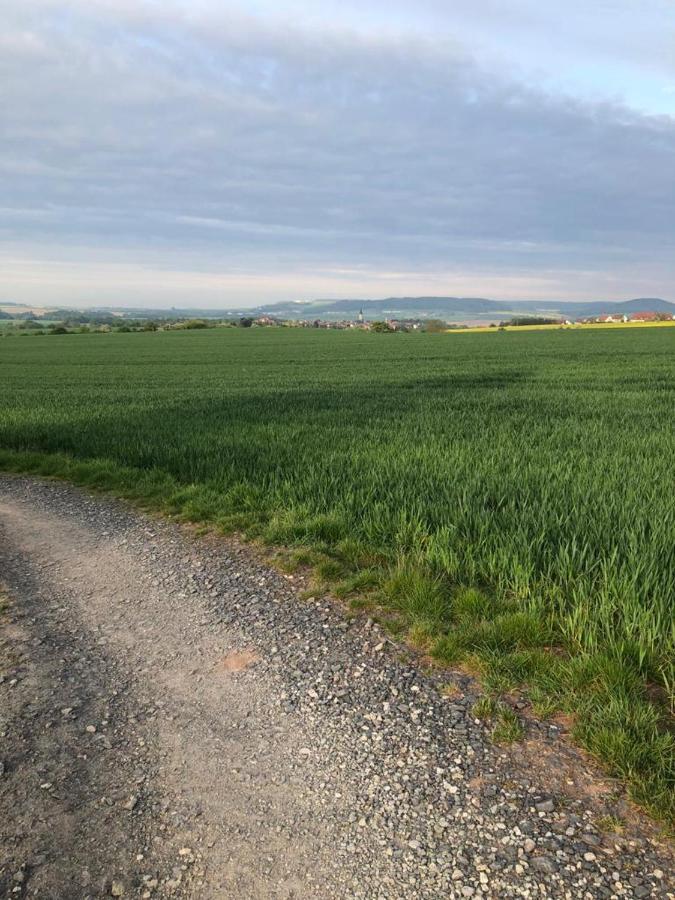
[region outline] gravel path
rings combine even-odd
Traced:
[[[205,538],[64,485],[0,476],[0,596],[6,594],[0,641],[0,896],[52,898],[129,897],[269,898],[624,897],[675,897],[671,853],[633,813],[621,835],[599,829],[603,814],[629,811],[612,788],[595,777],[580,755],[544,730],[531,729],[530,739],[508,751],[493,746],[484,727],[471,717],[474,687],[458,677],[451,697],[439,689],[449,678],[423,672],[366,617],[351,619],[325,599],[300,600],[296,580],[268,568],[251,549],[215,537]]]

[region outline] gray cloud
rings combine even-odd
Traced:
[[[27,259],[42,246],[72,248],[71,259],[113,252],[118,260],[167,259],[163,265],[214,272],[247,266],[267,278],[278,272],[327,272],[353,267],[360,271],[459,272],[544,277],[553,271],[562,291],[565,280],[595,272],[600,286],[611,272],[657,272],[665,293],[674,274],[672,211],[675,207],[675,119],[645,115],[620,106],[547,94],[476,62],[457,44],[439,40],[320,28],[307,29],[235,13],[189,15],[178,6],[119,2],[57,3],[28,1],[2,9],[6,27],[0,43],[1,175],[0,236]]]

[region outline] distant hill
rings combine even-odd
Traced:
[[[576,316],[595,316],[605,314],[626,314],[651,311],[656,312],[675,313],[675,304],[659,298],[638,298],[622,302],[600,301],[585,303],[576,303],[564,304],[564,312],[573,312]]]
[[[647,311],[675,313],[675,304],[658,298],[641,298],[624,301],[595,301],[577,302],[555,301],[498,301],[485,298],[439,297],[390,297],[378,300],[350,299],[320,300],[272,304],[246,310],[230,311],[230,315],[269,316],[281,319],[355,319],[361,309],[366,320],[387,319],[417,319],[438,318],[448,321],[460,322],[473,320],[494,321],[524,314],[530,315],[572,317],[591,317],[607,314],[625,314]]]
[[[241,310],[241,315],[267,315],[285,319],[354,319],[362,308],[366,319],[437,318],[474,318],[478,316],[499,317],[502,313],[506,314],[512,308],[512,304],[480,298],[438,297],[390,297],[385,299],[371,300],[355,298],[329,300],[325,298],[307,302],[296,302],[273,304],[259,307],[253,310]]]

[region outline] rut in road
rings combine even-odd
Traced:
[[[483,726],[472,718],[473,687],[461,678],[454,697],[443,696],[438,676],[427,675],[389,643],[377,625],[364,618],[348,619],[325,599],[301,600],[291,582],[234,542],[193,537],[185,530],[63,485],[0,477],[0,575],[8,603],[2,616],[1,671],[0,892],[9,897],[71,898],[109,896],[230,898],[673,897],[671,852],[635,820],[623,835],[605,834],[596,826],[602,813],[627,809],[588,774],[578,753],[552,745],[545,734],[509,752],[493,746]]]

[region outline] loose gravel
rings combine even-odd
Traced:
[[[508,750],[493,745],[486,727],[471,716],[477,688],[468,678],[426,671],[366,616],[350,618],[328,598],[300,599],[299,579],[276,572],[249,547],[217,537],[195,537],[184,527],[150,518],[109,499],[93,498],[67,485],[0,476],[0,573],[8,603],[0,618],[0,893],[9,897],[390,898],[542,897],[589,898],[675,897],[671,848],[590,771],[587,762],[547,727],[529,726],[529,740]],[[618,809],[627,821],[621,834],[600,830],[601,818]]]

